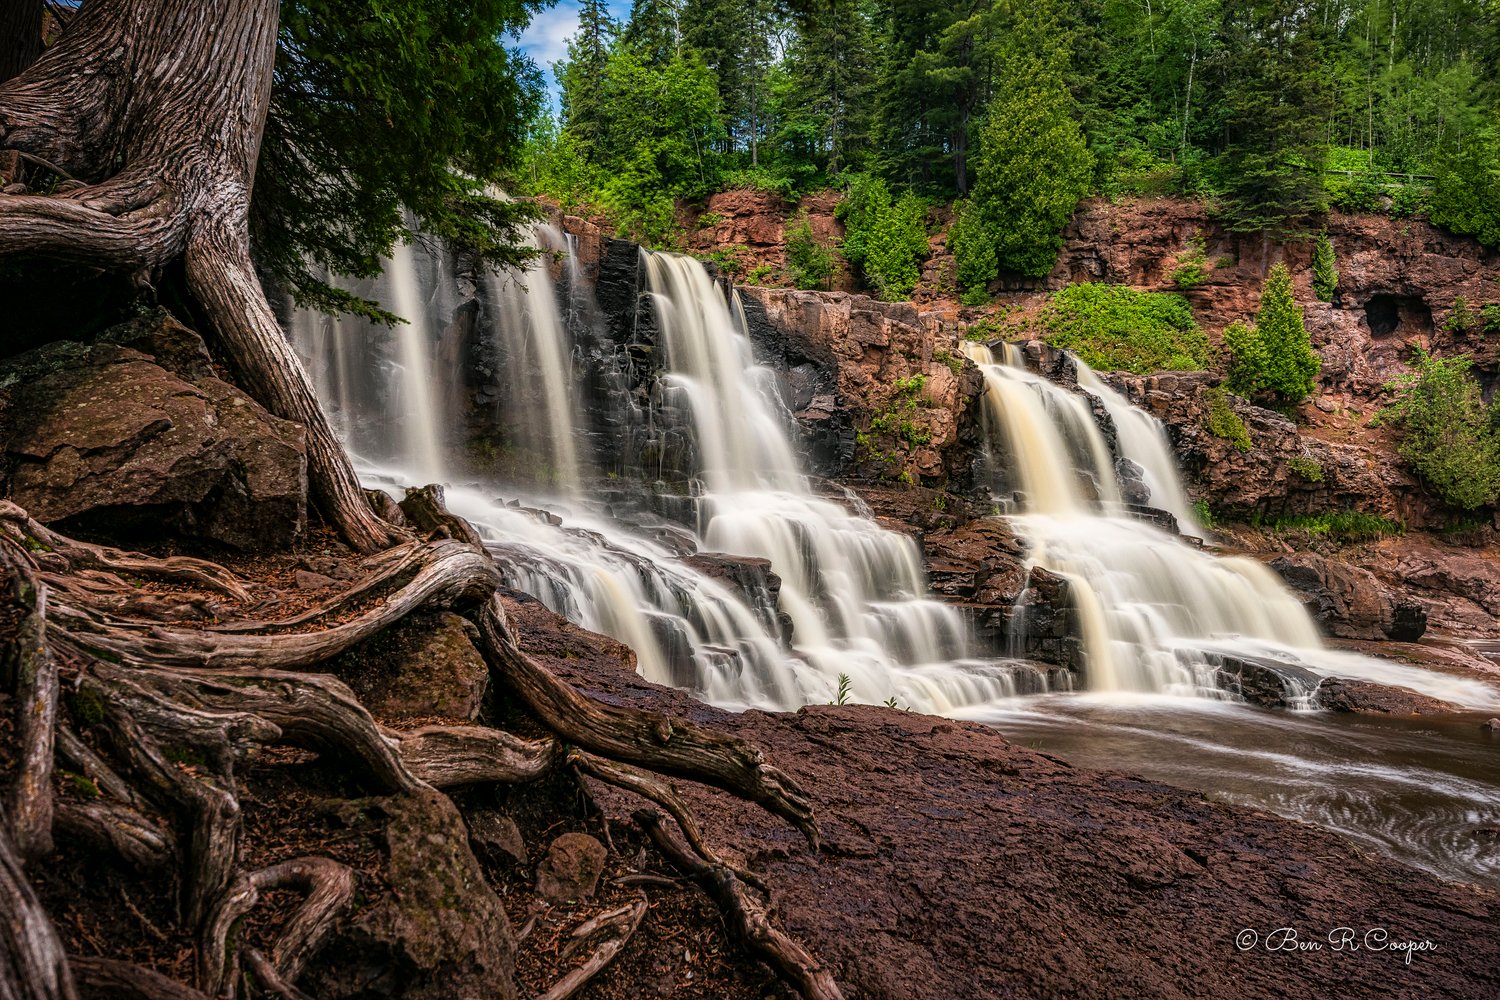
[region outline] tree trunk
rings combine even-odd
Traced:
[[[42,50],[43,10],[41,0],[0,0],[0,82],[8,80],[22,72],[38,58]]]
[[[245,386],[270,411],[307,428],[310,482],[322,513],[353,546],[368,552],[390,543],[394,531],[374,514],[256,280],[249,254],[248,215],[256,162],[269,101],[278,27],[279,0],[90,0],[72,20],[60,40],[22,74],[0,86],[0,146],[38,157],[88,184],[59,196],[0,195],[0,258],[24,254],[109,270],[149,272],[183,259],[192,292]]]

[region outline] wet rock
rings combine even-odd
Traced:
[[[1220,655],[1217,676],[1217,686],[1238,696],[1248,703],[1267,708],[1286,708],[1300,705],[1317,690],[1320,682],[1319,675],[1303,667],[1260,657]]]
[[[607,857],[607,850],[598,840],[586,834],[571,832],[560,836],[552,842],[537,872],[537,891],[547,901],[555,904],[592,897],[602,873]]]
[[[1306,608],[1327,634],[1348,639],[1390,639],[1406,642],[1416,641],[1426,630],[1427,614],[1419,604],[1394,594],[1369,571],[1357,566],[1308,552],[1299,552],[1273,559],[1269,564],[1301,597]]]
[[[511,816],[496,809],[480,808],[471,811],[468,816],[468,825],[470,839],[476,850],[492,859],[506,858],[511,864],[524,865],[528,862],[528,854],[524,840],[519,828]]]
[[[347,805],[384,814],[383,846],[387,857],[386,885],[390,887],[351,914],[304,979],[313,995],[338,1000],[400,998],[407,1000],[480,1000],[493,997],[513,998],[514,943],[504,906],[486,882],[472,851],[462,818],[446,796],[430,790]]]
[[[347,682],[374,716],[389,719],[439,717],[468,720],[477,718],[490,684],[488,668],[474,641],[477,637],[474,626],[458,615],[446,611],[417,613],[333,661],[331,671]]]
[[[10,497],[42,522],[59,522],[122,535],[170,532],[209,539],[251,551],[286,548],[300,535],[305,521],[307,486],[304,430],[298,425],[273,417],[241,391],[211,375],[201,340],[163,313],[112,329],[93,345],[59,341],[0,363],[0,441],[3,450],[2,482]],[[161,363],[125,342],[163,352],[167,361]]]
[[[1492,732],[1500,732],[1500,718],[1491,718],[1484,723],[1481,728],[1485,729]]]
[[[1449,714],[1459,711],[1457,707],[1447,702],[1404,689],[1365,681],[1342,678],[1326,678],[1320,684],[1314,696],[1316,706],[1332,711],[1376,715],[1406,715]]]

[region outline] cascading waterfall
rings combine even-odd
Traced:
[[[1077,417],[1089,410],[1079,395],[1027,371],[1016,348],[1008,348],[1002,365],[984,344],[969,343],[965,349],[985,374],[990,421],[1007,446],[1021,510],[1011,521],[1030,546],[1030,560],[1068,579],[1087,657],[1088,686],[1092,689],[1218,696],[1216,676],[1221,657],[1232,653],[1299,665],[1313,652],[1318,660],[1349,666],[1354,658],[1326,651],[1312,619],[1269,569],[1256,560],[1240,557],[1218,558],[1188,546],[1152,524],[1131,515],[1118,504],[1119,488],[1109,450],[1095,421]],[[1158,426],[1079,364],[1079,385],[1099,398],[1116,423],[1123,455],[1146,470],[1153,502],[1174,506],[1181,523],[1194,526]],[[1068,473],[1068,453],[1097,456],[1084,466],[1098,485],[1089,489]]]
[[[915,542],[811,494],[789,436],[791,420],[776,389],[773,373],[755,364],[736,298],[727,297],[698,261],[682,256],[643,251],[643,264],[666,349],[670,383],[690,408],[705,492],[700,499],[700,534],[709,549],[768,559],[781,580],[780,607],[792,620],[794,650],[821,678],[816,694],[834,691],[840,673],[849,675],[856,698],[876,701],[896,692],[892,680],[913,678],[965,672],[951,662],[965,656],[965,627],[955,608],[927,598],[920,552]],[[921,697],[931,705],[934,692]]]

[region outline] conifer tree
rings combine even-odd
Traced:
[[[1320,301],[1331,302],[1339,280],[1334,249],[1326,229],[1320,233],[1315,246],[1313,261],[1313,286],[1316,294]]]
[[[608,119],[604,97],[605,79],[610,53],[618,28],[610,16],[606,0],[580,0],[578,32],[568,41],[568,60],[556,69],[562,93],[562,117],[570,137],[590,162],[597,162],[604,145]]]

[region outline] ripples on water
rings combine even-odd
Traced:
[[[1327,713],[1272,713],[1235,704],[1196,699],[1084,695],[1035,698],[966,713],[963,717],[992,725],[1015,742],[1052,752],[1082,766],[1139,773],[1170,784],[1202,791],[1219,801],[1261,809],[1333,830],[1361,845],[1446,878],[1500,887],[1500,736],[1482,728],[1483,715],[1397,719]]]

